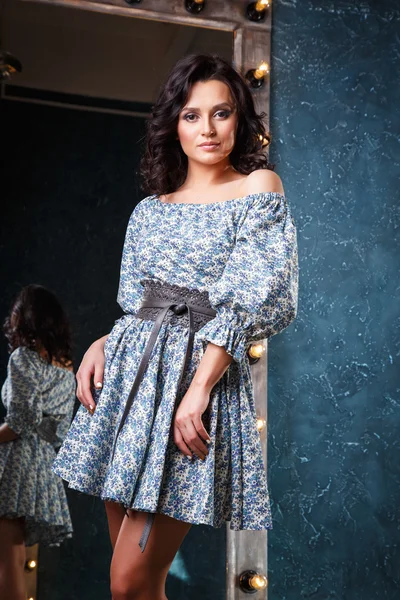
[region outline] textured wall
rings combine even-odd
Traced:
[[[399,224],[399,49],[400,11],[398,2],[293,0],[275,0],[273,30],[272,113],[273,155],[298,225],[300,261],[299,319],[286,333],[270,341],[269,420],[269,473],[273,502],[274,529],[269,536],[270,600],[331,600],[399,599],[399,397],[398,358],[400,341],[398,300],[399,268],[398,228]]]

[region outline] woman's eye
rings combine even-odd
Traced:
[[[221,110],[214,114],[218,115],[222,115],[223,117],[227,117],[230,115],[230,111],[225,110]],[[184,119],[190,122],[194,122],[192,121],[194,120],[189,117],[197,117],[197,115],[193,113],[189,113],[184,116]]]
[[[231,114],[230,111],[226,110],[222,110],[215,114],[221,114],[225,117],[227,117]]]

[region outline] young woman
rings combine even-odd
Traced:
[[[25,600],[24,578],[25,546],[36,544],[57,545],[72,534],[72,526],[65,492],[62,482],[53,472],[51,468],[56,455],[55,449],[62,443],[71,421],[75,398],[76,382],[73,372],[71,356],[70,327],[64,312],[55,295],[40,285],[27,285],[19,293],[5,322],[4,328],[9,344],[10,355],[5,383],[2,388],[2,400],[6,410],[5,422],[0,426],[0,596],[1,600]]]
[[[272,171],[261,146],[265,130],[245,80],[227,62],[214,55],[190,55],[177,62],[163,87],[149,121],[141,174],[149,195],[137,204],[129,221],[122,258],[118,302],[126,314],[117,321],[110,334],[93,343],[85,355],[77,375],[81,406],[55,463],[55,471],[76,489],[105,499],[113,552],[111,581],[112,599],[165,600],[166,573],[192,523],[219,527],[228,520],[232,529],[271,529],[270,501],[259,437],[247,349],[252,342],[278,334],[296,317],[298,276],[296,229],[279,177]]]

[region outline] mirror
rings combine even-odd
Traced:
[[[68,310],[73,326],[75,370],[91,342],[108,332],[122,313],[116,302],[122,246],[129,217],[136,203],[144,197],[139,186],[138,164],[142,150],[145,122],[160,85],[176,60],[187,53],[214,52],[232,61],[233,33],[229,32],[58,6],[15,1],[4,4],[1,45],[20,59],[24,70],[2,87],[1,118],[4,160],[2,174],[3,216],[2,247],[7,259],[2,261],[3,293],[0,298],[2,319],[8,313],[11,301],[21,286],[33,282],[42,284],[55,292]],[[37,600],[89,600],[109,597],[109,567],[111,552],[104,506],[98,499],[68,489],[69,504],[74,528],[74,536],[57,548],[39,548]],[[171,568],[167,584],[167,597],[174,600],[200,597],[205,600],[225,597],[226,531],[201,525],[191,528]],[[8,358],[4,342],[0,354],[3,378]]]

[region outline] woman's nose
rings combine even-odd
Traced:
[[[205,119],[203,129],[203,134],[207,136],[211,135],[215,132],[213,132],[213,127],[210,119]]]

